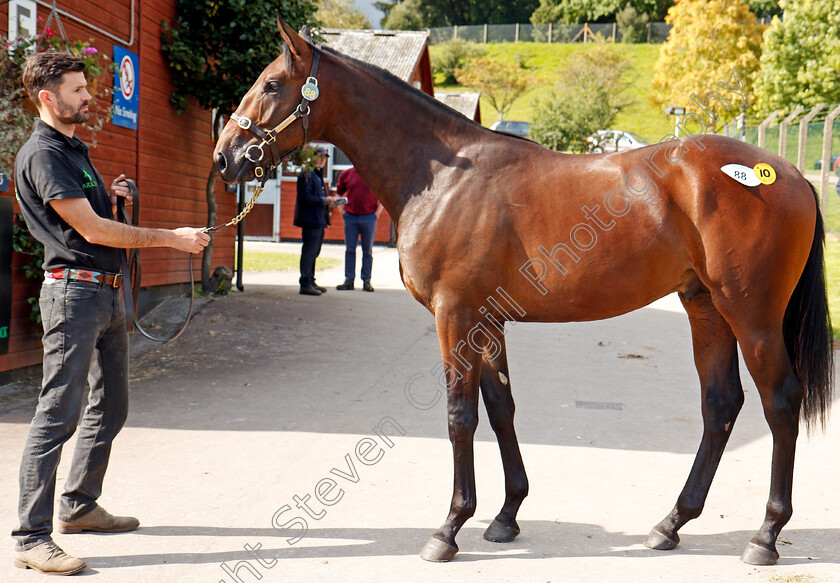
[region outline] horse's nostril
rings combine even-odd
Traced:
[[[216,162],[218,167],[221,172],[225,171],[227,167],[227,162],[224,153],[219,152],[216,157]]]

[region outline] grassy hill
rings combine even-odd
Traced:
[[[531,121],[531,109],[534,98],[547,94],[551,89],[557,76],[557,72],[563,68],[582,51],[592,50],[593,44],[498,43],[485,45],[488,57],[508,62],[524,62],[539,80],[519,98],[505,119]],[[673,120],[649,103],[647,97],[650,92],[653,75],[653,68],[659,53],[659,45],[639,44],[614,44],[609,49],[620,52],[634,65],[633,86],[629,93],[636,99],[634,104],[619,114],[613,128],[634,132],[651,142],[656,142],[663,136],[673,132]],[[482,98],[481,107],[483,125],[488,126],[497,119],[497,112]],[[463,87],[435,85],[437,90],[463,90]],[[433,63],[439,47],[431,46],[430,51]]]

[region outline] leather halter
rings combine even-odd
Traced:
[[[263,167],[259,165],[265,156],[264,146],[269,145],[271,153],[271,169],[275,168],[281,161],[283,156],[278,150],[276,141],[277,135],[296,120],[301,118],[304,132],[304,146],[306,143],[310,109],[309,104],[317,98],[319,94],[318,83],[316,75],[321,53],[314,47],[311,69],[308,77],[301,90],[303,98],[293,113],[272,129],[265,129],[254,123],[248,118],[234,113],[230,116],[242,129],[250,131],[259,137],[262,141],[258,144],[252,144],[246,149],[245,158],[256,164],[255,174],[258,179],[267,179],[267,174]],[[253,150],[260,152],[258,157],[254,157]]]

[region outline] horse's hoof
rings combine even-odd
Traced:
[[[513,541],[520,532],[519,526],[510,526],[503,523],[496,519],[494,520],[484,533],[484,539],[491,542],[504,543]]]
[[[644,542],[645,546],[654,550],[672,550],[677,546],[680,540],[679,535],[675,533],[673,538],[669,537],[656,529],[652,529]]]
[[[756,565],[767,566],[775,564],[779,558],[779,554],[773,549],[769,549],[751,542],[750,541],[741,556],[741,561],[747,564]]]
[[[451,560],[459,550],[457,545],[450,545],[433,536],[426,543],[421,551],[420,555],[423,560],[434,562],[447,562]]]

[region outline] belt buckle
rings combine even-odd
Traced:
[[[113,288],[117,288],[121,287],[123,275],[121,274],[116,274],[115,273],[114,278],[112,285]]]

